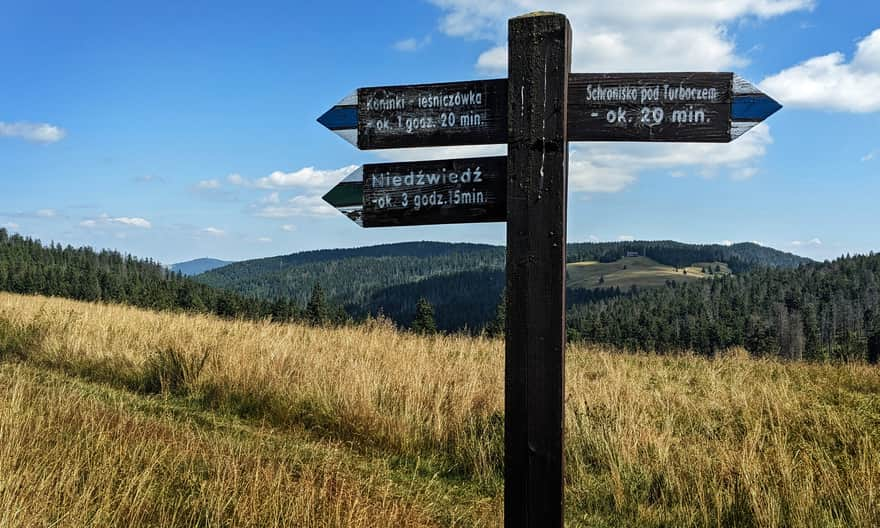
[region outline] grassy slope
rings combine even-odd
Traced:
[[[622,291],[626,291],[633,285],[643,288],[664,286],[667,280],[674,280],[680,283],[694,281],[711,276],[707,273],[701,272],[703,267],[714,269],[717,264],[720,268],[722,273],[730,273],[727,264],[719,262],[705,263],[696,263],[686,269],[686,275],[684,268],[676,270],[671,266],[666,266],[646,257],[628,257],[612,263],[602,263],[595,261],[571,263],[567,265],[568,278],[567,283],[567,288],[582,288],[586,289],[619,287]],[[600,277],[604,277],[604,283],[600,283]]]
[[[0,513],[0,525],[26,525],[64,516],[60,525],[187,526],[193,524],[344,526],[500,525],[503,382],[502,342],[458,337],[417,338],[380,324],[335,330],[151,313],[131,309],[0,294],[0,410]],[[880,370],[864,365],[807,365],[748,359],[735,354],[713,361],[692,357],[623,356],[604,349],[571,347],[567,360],[567,515],[570,526],[880,526]]]

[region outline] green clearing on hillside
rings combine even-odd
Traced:
[[[587,289],[619,287],[623,292],[634,286],[641,288],[662,287],[671,279],[679,283],[696,281],[708,277],[731,274],[727,264],[722,262],[699,262],[685,268],[677,268],[659,263],[647,257],[626,257],[614,262],[604,263],[593,261],[571,263],[567,265],[567,287]],[[720,271],[713,274],[707,273],[710,269],[714,272],[717,267]]]

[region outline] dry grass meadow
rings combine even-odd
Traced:
[[[0,526],[301,526],[332,527],[419,526],[502,526],[503,345],[498,340],[454,336],[416,337],[381,322],[341,329],[243,322],[0,293]],[[566,500],[568,526],[880,527],[880,370],[866,365],[799,364],[750,359],[735,351],[716,359],[619,354],[607,349],[571,346],[567,358]]]

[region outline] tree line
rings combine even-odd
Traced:
[[[62,297],[76,300],[120,303],[153,310],[171,310],[211,314],[228,318],[264,319],[269,318],[278,321],[313,321],[317,324],[342,323],[349,319],[343,309],[327,302],[319,285],[314,285],[308,304],[304,306],[290,299],[280,297],[268,300],[211,287],[169,270],[155,261],[140,259],[113,251],[96,251],[89,247],[77,248],[53,243],[45,246],[39,241],[8,233],[6,229],[0,229],[0,290],[15,293]]]
[[[865,256],[844,257],[831,262],[803,265],[796,269],[760,268],[741,275],[723,276],[682,285],[670,281],[665,288],[646,290],[573,306],[568,315],[569,334],[572,339],[605,344],[632,350],[668,351],[691,350],[708,356],[734,346],[744,347],[754,355],[817,360],[849,360],[866,359],[875,363],[880,357],[880,254]]]

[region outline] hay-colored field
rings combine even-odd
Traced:
[[[713,276],[707,271],[719,268],[718,274],[729,274],[730,270],[725,262],[698,262],[686,268],[676,268],[661,264],[649,258],[640,257],[627,257],[611,263],[604,263],[593,261],[571,263],[567,265],[567,287],[589,289],[618,287],[623,291],[627,291],[633,286],[640,288],[663,287],[669,279],[680,283],[694,281]]]
[[[0,526],[502,526],[503,344],[497,340],[453,336],[417,337],[380,323],[334,330],[267,323],[227,322],[208,317],[153,313],[121,307],[0,294]],[[623,355],[602,348],[570,347],[567,358],[566,443],[566,498],[568,526],[686,526],[875,527],[880,523],[880,371],[867,365],[791,364],[746,358],[740,351],[715,360],[686,356]]]

